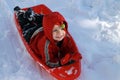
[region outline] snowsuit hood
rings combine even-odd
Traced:
[[[55,43],[54,42],[52,35],[52,30],[54,26],[54,25],[59,23],[60,24],[64,23],[65,25],[65,29],[67,34],[68,33],[68,29],[67,31],[68,25],[66,21],[62,15],[58,12],[52,12],[52,13],[45,15],[44,14],[43,21],[43,25],[44,33],[47,39],[49,39],[51,43]]]

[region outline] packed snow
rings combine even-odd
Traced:
[[[15,26],[13,14],[13,8],[16,6],[20,6],[21,8],[34,6],[40,4],[44,4],[48,6],[52,11],[59,11],[65,18],[68,22],[69,26],[69,31],[73,37],[77,45],[79,50],[81,53],[83,57],[82,62],[82,70],[81,75],[78,80],[120,80],[120,28],[120,9],[119,4],[120,6],[120,0],[58,0],[7,0],[0,0],[0,46],[1,44],[0,51],[0,80],[48,80],[47,78],[45,79],[41,76],[43,75],[47,77],[46,73],[42,72],[42,75],[40,75],[40,72],[34,61],[28,53],[25,48],[25,47],[22,42]]]

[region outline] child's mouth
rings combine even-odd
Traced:
[[[57,38],[62,38],[63,36],[64,35],[56,37]]]

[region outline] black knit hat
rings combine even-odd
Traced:
[[[14,9],[14,11],[19,11],[21,8],[18,6],[17,5]]]

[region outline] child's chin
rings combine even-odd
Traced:
[[[57,42],[64,40],[62,39],[58,39],[55,41],[59,41]]]

